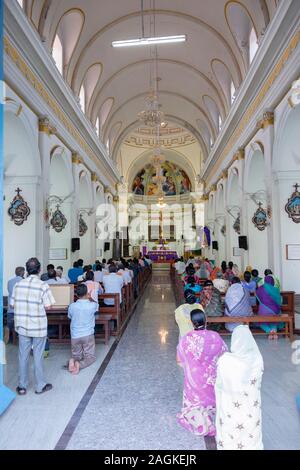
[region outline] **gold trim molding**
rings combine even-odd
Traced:
[[[91,175],[91,181],[94,182],[99,182],[99,180],[97,174],[94,172],[92,172]]]
[[[70,121],[55,100],[49,94],[40,80],[36,76],[17,50],[10,42],[6,36],[3,40],[4,44],[4,50],[7,55],[17,67],[21,73],[28,81],[38,94],[51,109],[67,131],[77,142],[85,154],[87,154],[96,165],[98,167],[99,163],[99,159],[79,133],[74,125]],[[45,126],[41,132],[48,132]],[[54,133],[54,127],[49,133]]]
[[[78,153],[73,153],[72,156],[72,163],[74,164],[78,164],[78,165],[83,163],[83,162]]]
[[[271,125],[274,125],[274,112],[272,111],[267,111],[263,113],[263,118],[257,122],[257,129],[265,129]]]
[[[263,101],[265,97],[271,88],[273,84],[281,72],[300,41],[300,27],[295,34],[282,54],[280,58],[272,70],[256,97],[248,108],[241,121],[239,126],[237,128],[232,134],[227,144],[217,160],[219,164],[224,160],[241,136],[245,130],[252,117]],[[207,180],[216,173],[215,165],[213,165],[206,178]]]

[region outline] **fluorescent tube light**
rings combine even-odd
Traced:
[[[120,47],[141,46],[146,46],[156,44],[160,44],[177,43],[184,42],[188,39],[186,35],[177,35],[175,36],[157,37],[141,38],[128,40],[114,41],[112,42],[112,46],[115,47]]]

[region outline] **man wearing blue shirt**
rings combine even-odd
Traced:
[[[77,278],[83,274],[83,268],[79,267],[78,261],[73,263],[73,268],[70,268],[68,272],[68,278],[70,279],[70,283],[77,283]]]
[[[71,324],[70,328],[71,332],[71,345],[72,357],[69,362],[69,371],[73,374],[78,374],[78,371],[89,366],[96,361],[95,350],[95,338],[94,334],[95,324],[95,315],[99,309],[98,303],[89,300],[87,286],[84,284],[79,284],[76,289],[76,293],[78,300],[70,305],[68,311],[68,316],[71,320]]]

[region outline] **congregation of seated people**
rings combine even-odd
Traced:
[[[197,303],[203,307],[208,317],[218,317],[224,315],[231,317],[245,317],[253,315],[254,308],[258,315],[271,316],[278,315],[281,309],[280,281],[269,268],[264,271],[264,277],[261,277],[258,270],[248,265],[244,273],[240,272],[238,266],[232,262],[223,261],[220,267],[214,267],[212,263],[207,259],[203,259],[192,257],[185,261],[182,257],[174,262],[174,268],[184,284],[184,295],[192,294],[196,296]],[[256,326],[268,334],[269,339],[277,339],[277,331],[285,327],[281,322],[275,324],[261,323]],[[231,332],[238,325],[234,323],[225,323],[226,329]],[[220,324],[214,324],[209,327],[218,330],[222,327]]]
[[[184,302],[175,309],[175,320],[179,329],[179,341],[177,349],[177,362],[184,370],[183,398],[181,411],[177,415],[177,420],[180,425],[197,436],[215,436],[218,450],[263,450],[261,400],[261,385],[264,368],[263,359],[248,325],[231,322],[225,323],[226,329],[232,334],[230,349],[225,343],[219,333],[222,324],[208,322],[210,317],[242,317],[253,316],[254,307],[258,315],[267,316],[279,315],[281,308],[280,282],[270,269],[265,269],[264,278],[260,277],[258,270],[248,266],[243,274],[233,262],[222,262],[221,267],[215,267],[207,260],[191,257],[186,261],[182,258],[175,261],[173,266],[184,285]],[[277,338],[277,331],[284,326],[280,323],[258,323],[257,326],[266,332],[271,340]]]
[[[8,281],[8,295],[5,334],[6,343],[12,341],[14,331],[17,335],[19,346],[19,383],[16,390],[19,395],[26,395],[28,386],[28,368],[30,353],[33,353],[35,373],[35,392],[39,394],[52,390],[52,384],[47,383],[44,377],[43,360],[49,353],[49,335],[54,335],[58,328],[48,324],[47,312],[55,307],[55,300],[51,290],[52,286],[74,285],[74,301],[68,306],[68,315],[70,325],[71,358],[64,367],[73,375],[78,374],[80,370],[89,366],[96,360],[95,351],[95,315],[101,312],[101,307],[114,307],[114,298],[106,298],[99,301],[99,294],[118,294],[122,306],[122,292],[123,286],[132,285],[135,299],[139,297],[139,274],[151,266],[151,260],[147,257],[140,254],[139,258],[125,259],[96,260],[94,264],[84,264],[84,260],[80,259],[72,264],[66,275],[62,266],[56,267],[52,264],[48,264],[46,272],[41,273],[41,264],[37,258],[32,258],[28,260],[25,267],[16,267],[15,276]]]

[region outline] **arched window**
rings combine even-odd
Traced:
[[[100,121],[99,116],[96,121],[96,132],[98,136],[99,138],[100,136]]]
[[[258,43],[256,33],[253,27],[252,26],[249,37],[249,58],[250,64],[251,64],[256,53],[258,48]]]
[[[236,90],[235,86],[233,82],[231,82],[230,95],[231,93],[231,103],[232,105],[236,97],[235,94],[236,94]]]
[[[110,151],[110,143],[109,139],[107,139],[106,143],[106,147],[108,154]]]
[[[83,84],[80,90],[79,99],[81,108],[84,114],[85,112],[85,90]]]
[[[21,7],[22,8],[24,8],[24,0],[17,0],[19,4]]]
[[[210,137],[210,148],[212,148],[214,144],[213,139],[214,138]]]
[[[58,35],[56,35],[53,45],[52,54],[53,58],[55,62],[56,66],[61,74],[63,74],[63,51],[62,44]]]
[[[222,119],[220,115],[219,115],[218,119],[218,123],[219,131],[220,132],[222,128]]]

